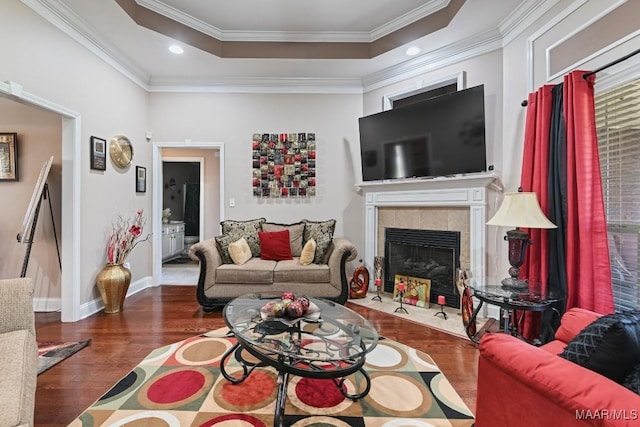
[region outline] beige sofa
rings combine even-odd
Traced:
[[[300,265],[298,255],[289,260],[280,261],[264,260],[255,256],[243,265],[224,264],[215,239],[206,240],[193,245],[189,252],[190,257],[200,262],[200,271],[197,288],[197,299],[205,312],[209,312],[223,306],[230,300],[238,296],[249,293],[290,291],[297,295],[306,295],[312,297],[322,297],[343,304],[348,300],[349,287],[345,269],[347,262],[355,259],[357,255],[356,247],[345,238],[334,237],[330,246],[327,264]]]
[[[0,426],[29,426],[33,425],[38,360],[35,333],[35,320],[33,308],[33,285],[31,279],[27,278],[0,280]]]

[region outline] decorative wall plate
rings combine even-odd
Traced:
[[[115,165],[121,168],[125,168],[130,165],[133,157],[133,149],[132,145],[130,141],[126,136],[122,135],[117,135],[111,138],[109,146],[109,150],[111,158]]]

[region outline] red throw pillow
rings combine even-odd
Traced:
[[[282,231],[266,232],[258,232],[260,244],[260,255],[261,259],[278,261],[283,260],[292,260],[292,254],[290,244],[289,230],[280,230]]]

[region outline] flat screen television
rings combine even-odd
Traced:
[[[363,181],[368,181],[418,177],[433,177],[486,171],[486,159],[484,85],[474,87],[432,98],[387,111],[359,118],[361,158]]]

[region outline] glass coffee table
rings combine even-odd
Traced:
[[[504,321],[502,328],[503,332],[516,336],[522,339],[525,339],[518,331],[518,312],[543,312],[553,308],[554,304],[559,301],[556,299],[548,298],[546,294],[540,291],[540,287],[534,284],[530,284],[528,289],[513,289],[502,286],[500,280],[488,278],[484,280],[472,278],[466,281],[466,285],[472,290],[473,296],[479,300],[479,304],[474,310],[466,328],[467,335],[474,343],[479,344],[479,331],[474,334],[469,331],[475,323],[477,315],[484,303],[500,307],[500,312]],[[534,339],[531,343],[536,345],[540,343],[538,339]]]
[[[378,341],[378,333],[369,321],[350,309],[331,301],[319,298],[310,298],[310,306],[303,317],[296,319],[266,316],[260,309],[270,301],[280,301],[281,293],[258,293],[241,296],[229,302],[223,310],[223,318],[238,342],[224,354],[220,364],[221,374],[233,384],[243,382],[257,367],[269,366],[275,368],[278,373],[278,389],[274,425],[282,427],[289,375],[311,378],[331,379],[344,396],[355,401],[367,395],[371,386],[371,381],[364,368],[366,354],[374,349]],[[347,376],[358,372],[364,380],[358,382],[361,386],[353,393],[348,393],[344,383]],[[232,355],[241,367],[241,373],[229,373],[227,369]],[[245,351],[256,359],[243,357]]]

